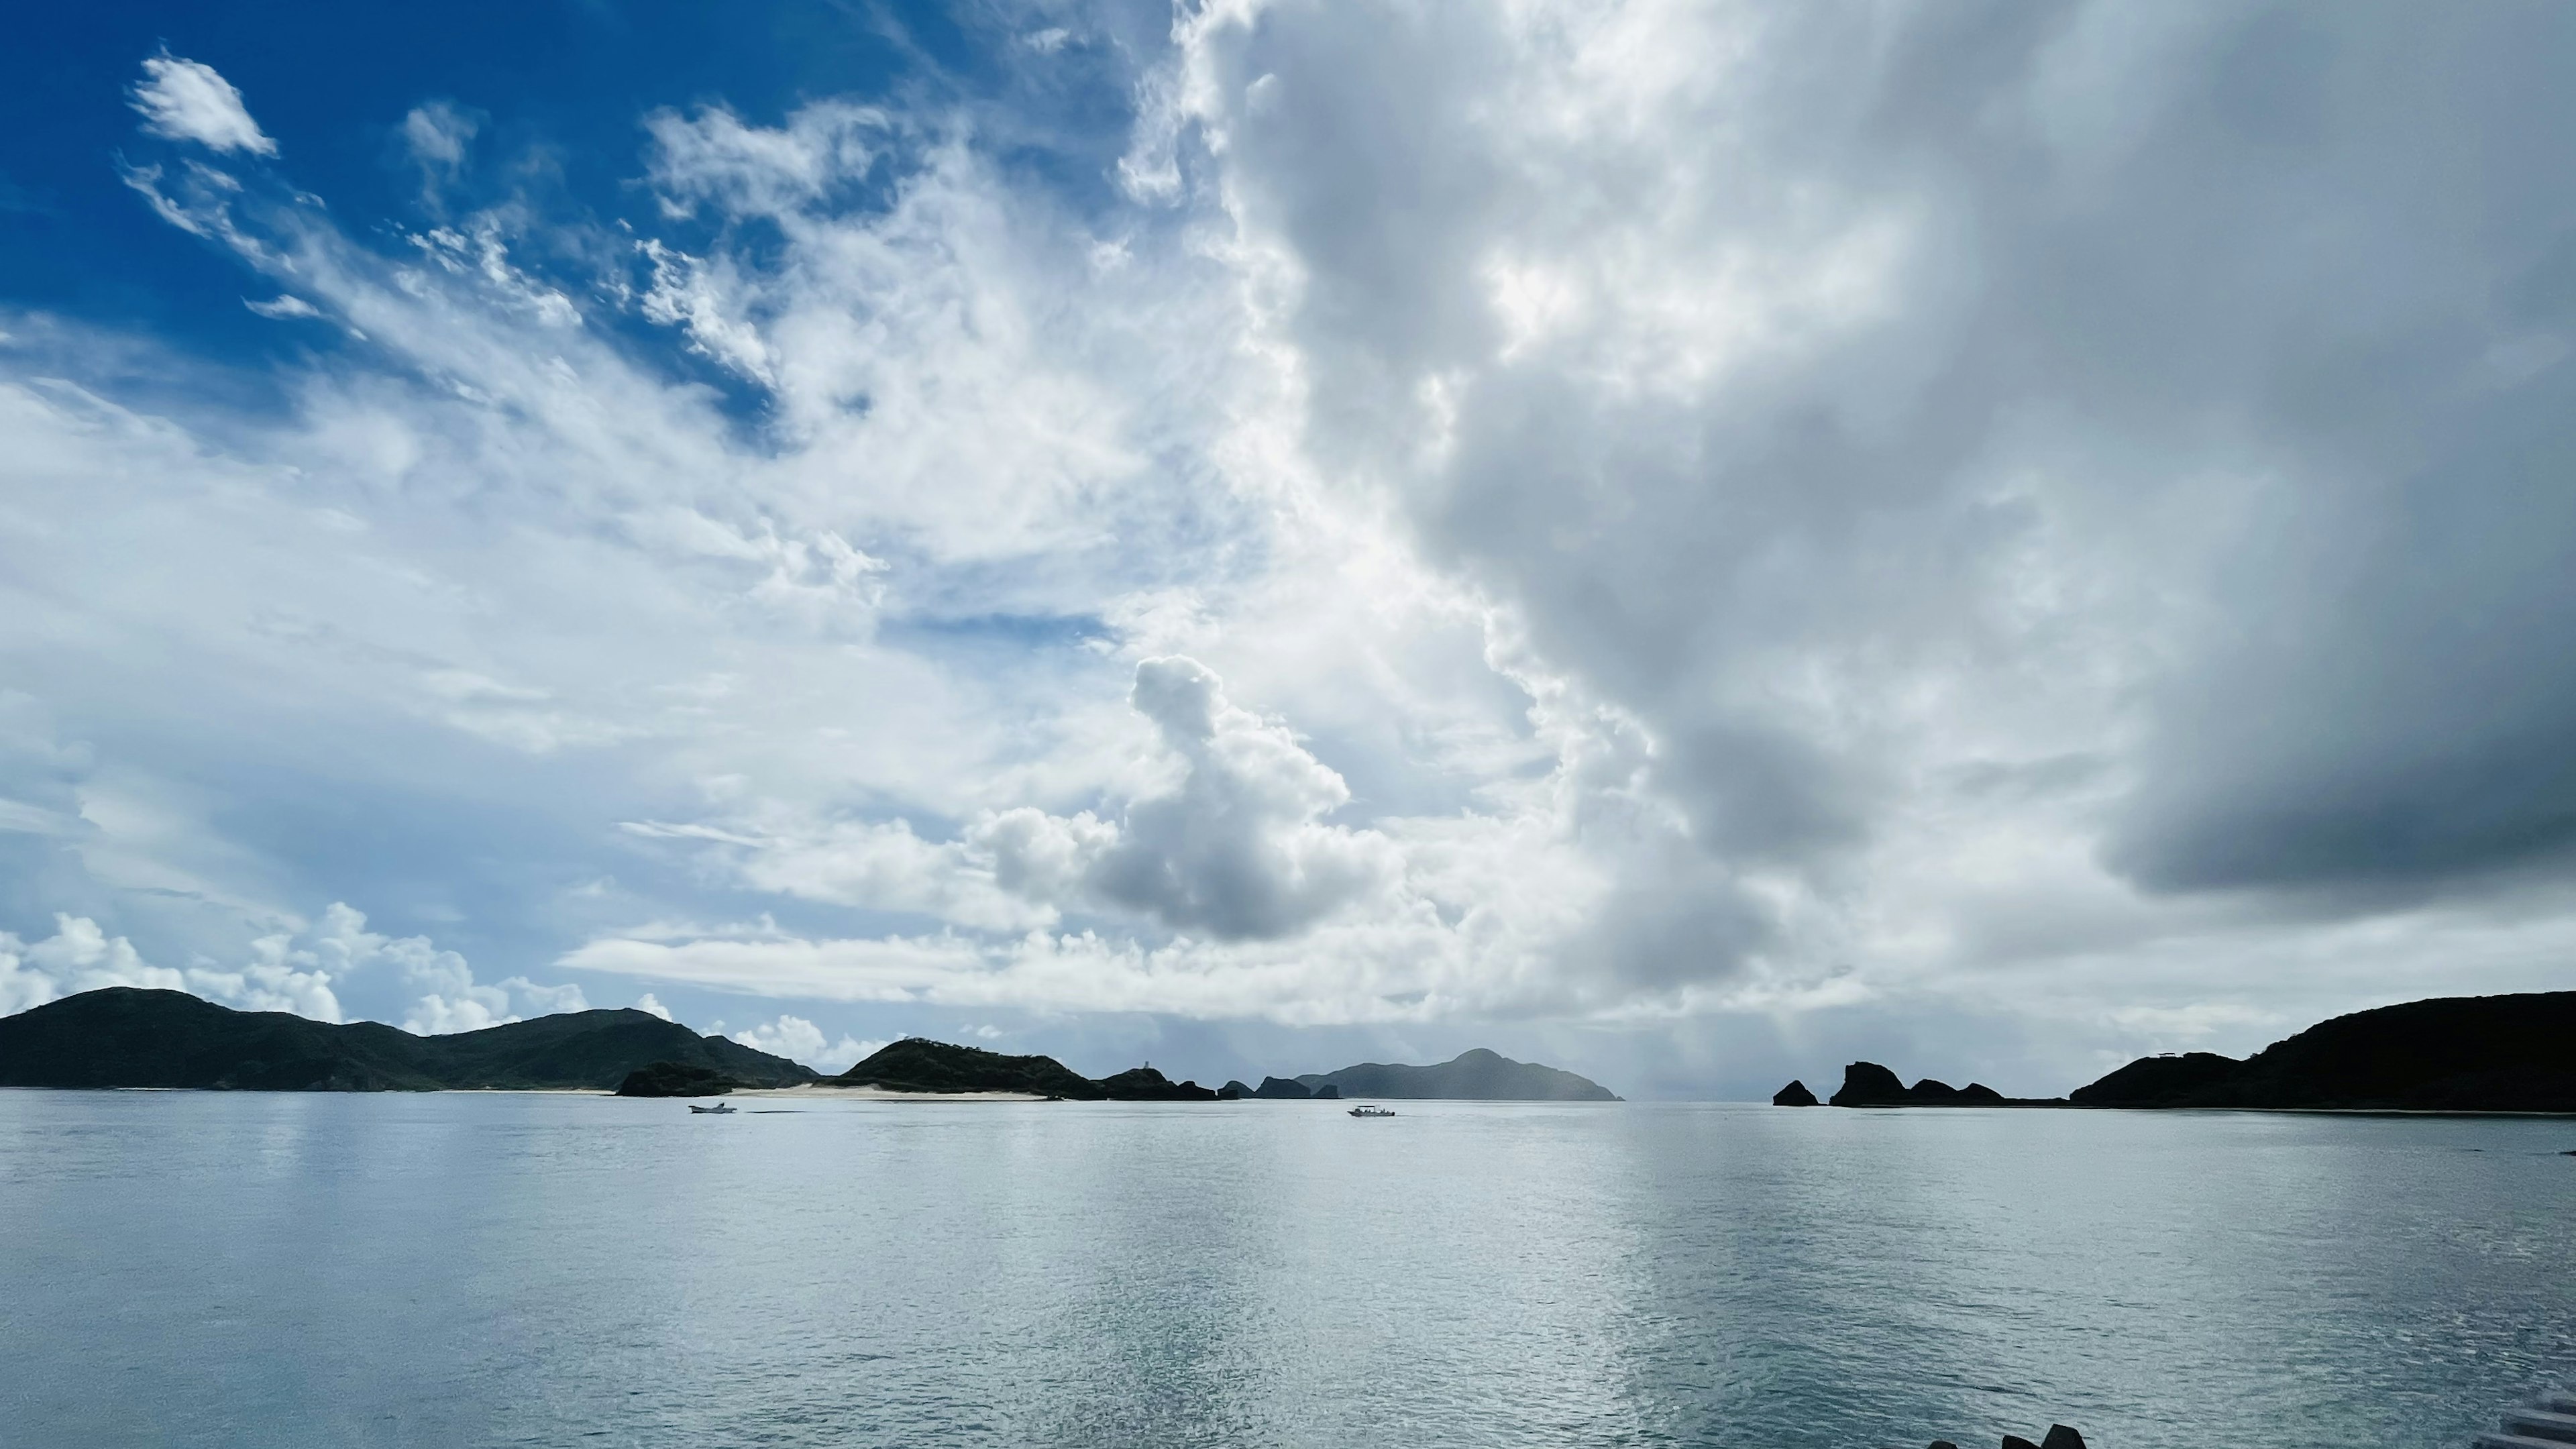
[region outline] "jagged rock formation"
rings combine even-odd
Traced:
[[[1773,1106],[1800,1107],[1810,1107],[1820,1105],[1815,1095],[1802,1081],[1794,1079],[1772,1097]]]
[[[1579,1075],[1539,1064],[1518,1062],[1479,1047],[1445,1063],[1429,1066],[1366,1063],[1327,1073],[1301,1075],[1295,1080],[1310,1089],[1335,1088],[1337,1096],[1400,1099],[1619,1101],[1619,1097]]]
[[[1836,1107],[2029,1107],[2066,1105],[2061,1099],[2010,1099],[1983,1084],[1973,1083],[1964,1088],[1954,1088],[1935,1079],[1924,1078],[1908,1089],[1892,1070],[1873,1062],[1854,1062],[1846,1068],[1843,1086],[1828,1100]]]
[[[2283,1040],[2242,1061],[2207,1053],[2140,1059],[2071,1094],[2079,1106],[2139,1108],[2228,1108],[2576,1112],[2576,991],[2417,1001],[2334,1018]]]
[[[329,1024],[278,1012],[241,1012],[177,991],[111,987],[58,1000],[0,1020],[0,1086],[75,1088],[141,1087],[264,1090],[424,1090],[470,1088],[614,1088],[639,1067],[662,1061],[706,1070],[752,1085],[781,1086],[818,1079],[802,1065],[632,1009],[567,1013],[452,1035],[421,1037],[378,1023]]]
[[[832,1080],[835,1085],[876,1087],[898,1091],[928,1093],[1000,1092],[1095,1100],[1104,1096],[1103,1087],[1045,1055],[1011,1055],[917,1038],[908,1038],[888,1045]]]
[[[1846,1066],[1843,1084],[1829,1099],[1829,1104],[1838,1107],[1911,1105],[1902,1082],[1893,1071],[1881,1065],[1863,1061]]]

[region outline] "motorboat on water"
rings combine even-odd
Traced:
[[[1349,1116],[1364,1118],[1373,1118],[1392,1117],[1397,1115],[1389,1109],[1372,1105],[1361,1105],[1349,1109]]]
[[[690,1104],[689,1111],[696,1114],[721,1115],[733,1114],[738,1110],[728,1104],[720,1103],[712,1107]]]

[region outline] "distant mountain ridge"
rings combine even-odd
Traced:
[[[1013,1056],[921,1038],[909,1038],[890,1045],[833,1079],[834,1084],[928,1093],[1009,1092],[1056,1096],[1074,1100],[1183,1101],[1367,1096],[1400,1099],[1615,1101],[1620,1099],[1582,1076],[1541,1065],[1517,1062],[1482,1048],[1435,1066],[1367,1064],[1290,1079],[1266,1076],[1257,1090],[1235,1081],[1216,1091],[1190,1081],[1174,1082],[1150,1066],[1135,1067],[1097,1080],[1086,1078],[1048,1056]]]
[[[565,1013],[453,1035],[422,1037],[373,1021],[334,1025],[285,1013],[238,1011],[182,992],[118,987],[83,993],[0,1019],[0,1086],[71,1088],[181,1088],[259,1090],[614,1089],[633,1071],[659,1061],[700,1068],[752,1085],[781,1087],[819,1079],[800,1064],[633,1009]]]
[[[1468,1050],[1449,1062],[1426,1066],[1363,1063],[1333,1072],[1301,1075],[1294,1080],[1311,1091],[1331,1085],[1345,1098],[1365,1097],[1410,1100],[1620,1101],[1619,1097],[1585,1077],[1545,1065],[1515,1061],[1485,1048]]]

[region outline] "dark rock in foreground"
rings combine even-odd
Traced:
[[[567,1013],[446,1036],[420,1037],[380,1023],[329,1024],[279,1012],[241,1012],[177,991],[119,988],[80,993],[0,1020],[0,1086],[68,1088],[167,1088],[262,1090],[612,1089],[641,1067],[659,1062],[709,1070],[749,1085],[782,1086],[817,1080],[817,1074],[799,1064],[632,1009]]]
[[[1796,1107],[1810,1107],[1819,1105],[1819,1101],[1811,1090],[1800,1080],[1793,1080],[1773,1096],[1772,1101],[1773,1106]]]
[[[1481,1047],[1461,1054],[1449,1062],[1431,1066],[1366,1063],[1327,1073],[1301,1075],[1296,1080],[1322,1097],[1324,1087],[1337,1088],[1337,1096],[1394,1099],[1617,1101],[1621,1099],[1580,1075],[1537,1064],[1518,1062]]]
[[[918,1038],[908,1038],[888,1045],[832,1080],[837,1085],[878,1087],[889,1090],[936,1094],[978,1092],[1002,1092],[1096,1100],[1104,1095],[1102,1087],[1045,1055],[1009,1055]]]
[[[2002,1439],[2001,1443],[2002,1449],[2040,1449],[2038,1446],[2019,1436],[2006,1434]]]
[[[1111,1101],[1207,1101],[1216,1099],[1217,1094],[1191,1081],[1175,1083],[1150,1066],[1141,1066],[1101,1079],[1097,1088]]]
[[[2088,1449],[2079,1431],[2062,1424],[2052,1424],[2041,1442],[2039,1449]]]
[[[2141,1059],[2071,1094],[2074,1104],[2094,1107],[2576,1112],[2576,991],[2424,1000],[2334,1018],[2275,1044],[2243,1062],[2207,1053]]]
[[[726,1094],[742,1084],[730,1077],[707,1068],[660,1060],[629,1073],[616,1089],[615,1095],[627,1097],[688,1097]]]

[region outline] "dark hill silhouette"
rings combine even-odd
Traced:
[[[602,1010],[568,1013],[446,1036],[422,1037],[378,1023],[327,1024],[279,1012],[241,1012],[176,991],[112,988],[71,996],[0,1020],[0,1087],[131,1087],[351,1091],[474,1088],[615,1088],[631,1071],[659,1060],[701,1069],[755,1085],[790,1085],[817,1079],[801,1065],[634,1010]]]
[[[1112,1101],[1209,1101],[1218,1098],[1215,1091],[1201,1087],[1193,1081],[1172,1082],[1158,1070],[1145,1065],[1102,1078],[1097,1086]]]
[[[1327,1073],[1300,1075],[1295,1081],[1310,1089],[1337,1088],[1340,1097],[1402,1099],[1619,1101],[1614,1094],[1581,1076],[1539,1064],[1517,1062],[1480,1047],[1464,1053],[1449,1062],[1430,1066],[1366,1063]]]
[[[2576,991],[2430,999],[2336,1017],[2283,1040],[2241,1062],[2210,1054],[2140,1059],[2071,1094],[2076,1105],[2104,1107],[2576,1112]]]
[[[835,1084],[924,1093],[1008,1092],[1097,1100],[1104,1095],[1101,1085],[1070,1070],[1051,1057],[1040,1055],[1015,1056],[917,1038],[909,1038],[890,1044],[833,1079]]]
[[[2083,1106],[2174,1106],[2223,1083],[2240,1072],[2246,1063],[2234,1058],[2202,1052],[2139,1059],[2070,1094],[2070,1101]]]

